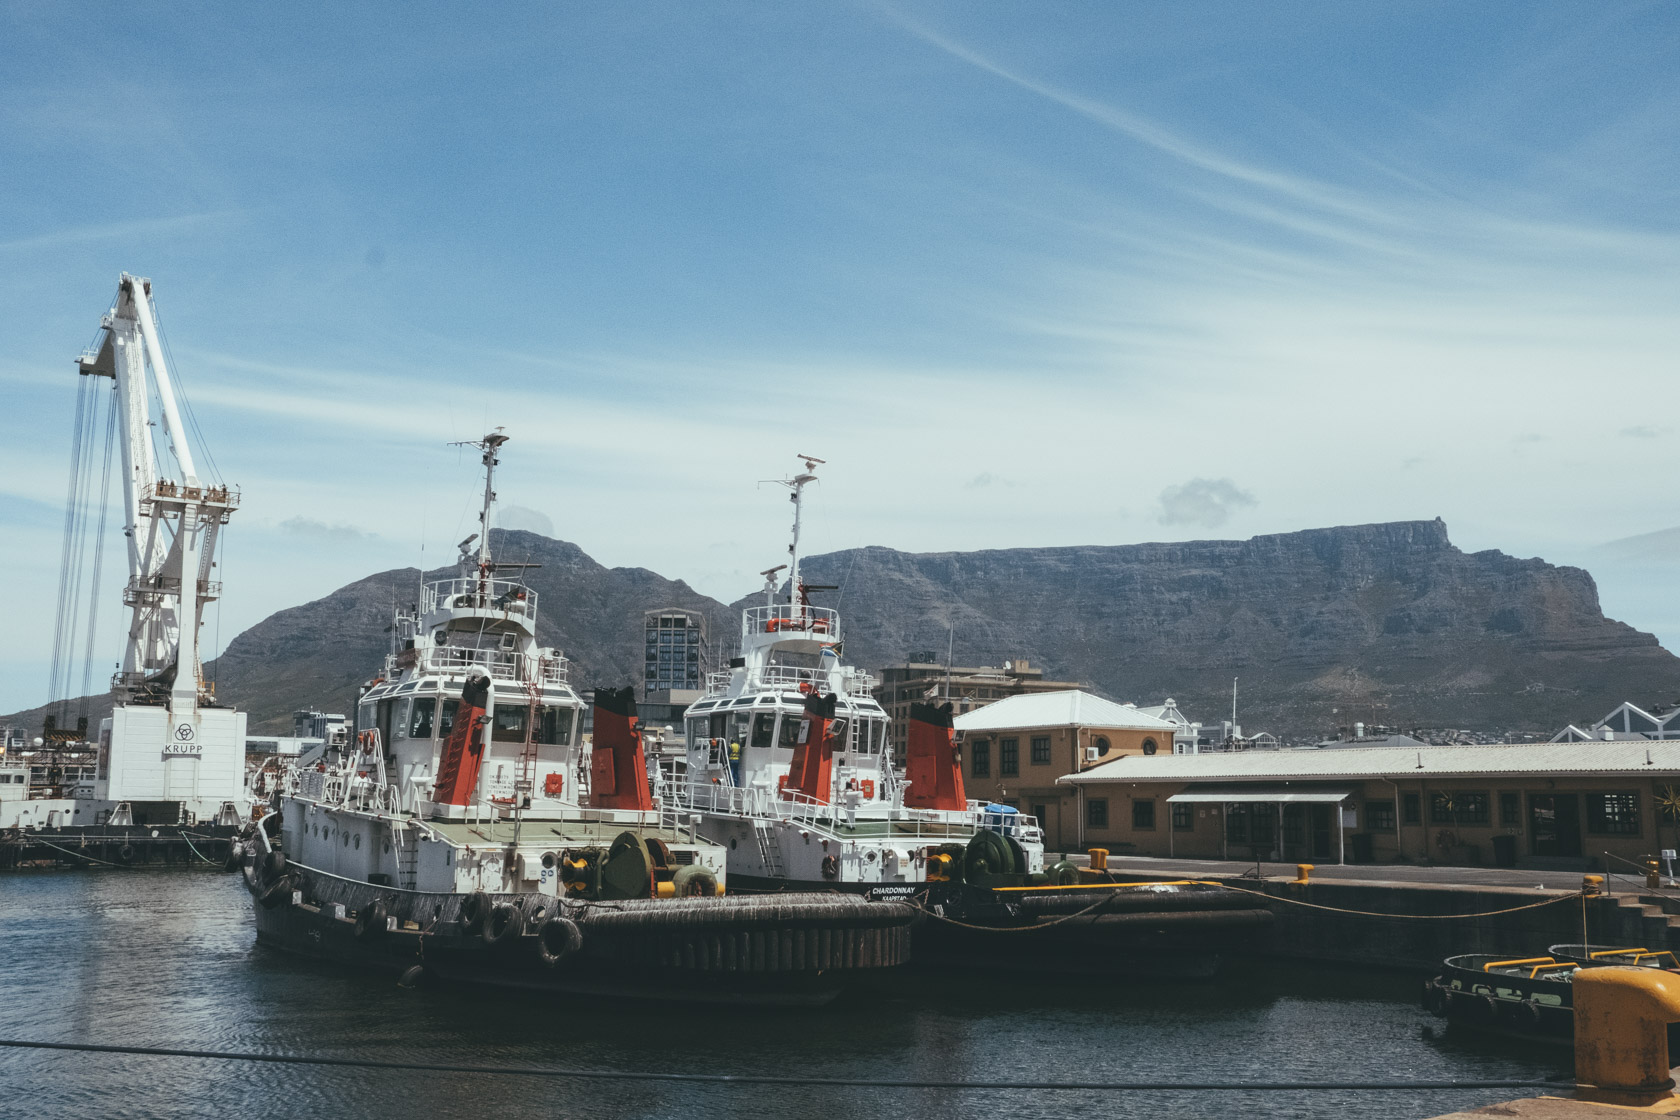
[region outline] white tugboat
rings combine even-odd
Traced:
[[[827,589],[800,582],[799,541],[804,493],[822,460],[801,455],[802,469],[783,483],[791,492],[794,516],[788,564],[766,571],[765,603],[743,611],[740,654],[727,671],[711,674],[706,693],[687,710],[687,803],[702,815],[701,833],[728,845],[729,880],[734,890],[845,890],[878,894],[915,893],[920,885],[945,882],[1018,883],[1044,872],[1042,835],[1035,820],[1006,807],[966,799],[948,706],[917,705],[912,715],[904,781],[896,776],[886,713],[872,697],[869,674],[843,664],[841,622],[837,610],[811,605],[810,594]],[[785,601],[778,602],[778,578],[785,568],[789,576]]]
[[[582,706],[560,652],[537,644],[538,595],[522,578],[526,565],[497,562],[490,551],[495,469],[505,436],[499,429],[472,444],[483,452],[484,490],[479,533],[462,543],[458,574],[424,584],[416,608],[398,613],[385,669],[360,698],[356,740],[346,751],[297,772],[277,802],[281,826],[259,829],[245,876],[254,896],[260,940],[312,955],[495,985],[657,997],[759,1002],[810,1002],[832,998],[849,971],[898,964],[907,956],[909,910],[868,903],[845,909],[815,899],[779,907],[720,896],[728,875],[725,848],[698,835],[697,818],[653,797],[631,689],[596,689],[592,745],[582,742]]]

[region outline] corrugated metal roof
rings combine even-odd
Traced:
[[[1062,776],[1057,782],[1072,784],[1150,781],[1276,781],[1282,779],[1345,779],[1472,775],[1568,774],[1575,775],[1647,773],[1680,774],[1680,741],[1610,742],[1597,741],[1589,743],[1549,743],[1424,747],[1414,749],[1370,748],[1258,751],[1191,755],[1124,756],[1078,774]]]
[[[1167,798],[1168,803],[1228,803],[1232,802],[1255,803],[1336,803],[1351,797],[1354,791],[1347,788],[1326,789],[1320,788],[1311,790],[1267,788],[1254,784],[1229,786],[1201,786],[1188,789]]]
[[[1161,731],[1168,734],[1177,729],[1175,724],[1146,715],[1134,707],[1116,703],[1079,690],[1021,694],[955,717],[954,725],[960,731],[991,731],[1072,726]]]

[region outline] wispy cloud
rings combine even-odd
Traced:
[[[1237,487],[1230,478],[1194,478],[1183,484],[1168,487],[1160,494],[1157,520],[1164,525],[1186,525],[1215,528],[1226,523],[1234,511],[1255,506],[1257,502],[1252,494]]]
[[[72,245],[114,241],[130,241],[186,232],[236,220],[244,216],[244,211],[237,209],[225,209],[192,214],[65,227],[0,242],[0,252],[22,252],[63,248]]]

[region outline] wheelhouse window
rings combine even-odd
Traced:
[[[523,707],[495,708],[492,724],[492,740],[499,742],[525,742],[529,710]]]
[[[986,740],[975,740],[970,743],[971,776],[980,777],[989,777],[991,772],[990,761],[990,742]]]
[[[1035,765],[1048,765],[1051,761],[1051,753],[1050,738],[1046,736],[1035,736],[1030,739],[1031,763]]]
[[[790,713],[782,715],[779,740],[779,745],[785,748],[793,748],[800,742],[806,721],[802,716]]]
[[[1090,828],[1106,828],[1108,824],[1108,799],[1086,799],[1086,825]]]
[[[573,709],[564,707],[544,707],[539,710],[539,724],[536,742],[548,745],[568,744],[571,738],[574,719]]]
[[[1019,774],[1019,743],[1017,738],[1001,738],[999,742],[999,776],[1015,776]]]
[[[757,712],[754,717],[752,728],[752,736],[750,746],[754,748],[770,748],[774,743],[775,712]]]
[[[1586,799],[1588,832],[1601,835],[1639,835],[1638,795],[1630,792],[1588,793]]]
[[[412,703],[408,729],[408,738],[430,739],[433,734],[433,720],[436,701],[432,697],[415,698]]]
[[[459,699],[445,699],[442,704],[438,723],[440,735],[449,735],[453,729],[454,721],[459,707]]]

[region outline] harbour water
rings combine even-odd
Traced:
[[[1093,983],[1080,979],[902,977],[819,1010],[746,1011],[534,999],[434,988],[402,990],[390,981],[287,957],[256,946],[248,896],[234,875],[172,871],[20,873],[0,878],[0,1037],[364,1057],[407,1061],[858,1078],[1101,1080],[1490,1079],[1566,1076],[1567,1052],[1475,1044],[1445,1035],[1417,1003],[1417,979],[1407,975],[1249,964],[1208,983]],[[1158,1117],[1168,1116],[1423,1117],[1524,1094],[1507,1090],[1436,1092],[1114,1093],[760,1087],[359,1070],[149,1057],[0,1050],[0,1115],[58,1117],[220,1117],[300,1115],[451,1117],[812,1117],[916,1115],[924,1120],[977,1115]]]

